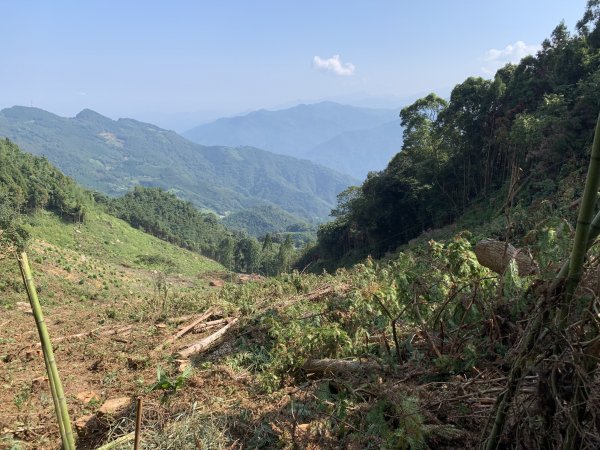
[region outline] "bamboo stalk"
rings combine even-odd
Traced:
[[[54,380],[49,371],[48,374],[48,380],[54,405],[55,411],[60,411],[60,405],[58,401],[58,397]],[[57,421],[59,426],[59,430],[61,438],[61,442],[65,443],[67,440],[66,432],[62,416],[63,415],[57,414]],[[44,358],[45,366],[48,367],[49,365],[48,360],[44,352]]]
[[[597,200],[597,195],[600,184],[600,114],[596,126],[595,133],[585,186],[578,217],[574,244],[570,258],[569,271],[567,278],[565,291],[567,303],[570,301],[581,278],[584,260],[587,250],[587,245],[592,218]]]
[[[141,430],[142,412],[143,402],[141,396],[137,399],[136,422],[134,442],[134,450],[138,450],[140,442],[141,436]]]
[[[135,437],[135,432],[131,432],[118,438],[115,440],[103,445],[102,446],[97,448],[96,450],[109,450],[126,443],[134,439]]]
[[[60,378],[54,356],[51,342],[37,294],[26,252],[21,252],[20,256],[18,259],[19,265],[38,331],[44,355],[44,359],[55,406],[59,428],[61,431],[61,439],[63,439],[63,448],[66,450],[75,450],[74,439],[68,410],[62,384]]]
[[[196,326],[193,330],[194,334],[195,333],[203,332],[209,329],[211,329],[220,325],[226,324],[228,323],[228,319],[224,318],[222,319],[218,319],[200,324]]]
[[[598,187],[600,186],[600,114],[596,126],[594,139],[583,196],[578,216],[575,240],[570,258],[561,268],[550,287],[550,294],[557,296],[560,285],[565,281],[565,297],[567,310],[582,275],[583,263],[588,250],[600,233],[600,211],[592,218],[597,198]],[[506,421],[508,410],[522,376],[526,373],[528,363],[527,356],[534,346],[535,341],[545,321],[540,313],[530,324],[509,374],[506,390],[499,396],[492,413],[494,417],[493,427],[487,439],[485,450],[494,450],[498,448],[502,432]],[[586,403],[581,400],[585,398],[584,388],[577,383],[570,423],[569,423],[563,448],[568,449],[576,448],[581,437],[577,428],[585,411]],[[562,308],[557,313],[557,322],[560,326],[564,326],[568,315]],[[541,310],[545,299],[541,298],[536,306],[536,310]]]
[[[584,192],[579,212],[576,230],[575,241],[573,246],[565,290],[566,312],[564,306],[558,317],[561,328],[566,325],[569,304],[582,276],[584,260],[587,253],[587,244],[589,240],[590,233],[596,230],[589,231],[591,226],[590,222],[597,200],[597,195],[600,184],[600,114],[596,126]],[[579,427],[585,414],[588,394],[587,389],[582,381],[578,380],[575,384],[575,394],[571,403],[570,419],[562,449],[570,450],[580,447],[582,435]],[[588,374],[596,365],[595,361],[588,361],[584,357],[583,366]]]

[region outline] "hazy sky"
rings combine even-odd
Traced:
[[[392,95],[404,97],[433,90],[447,89],[471,75],[487,76],[502,64],[533,51],[563,18],[571,31],[583,13],[586,0],[453,0],[369,1],[335,0],[157,1],[12,1],[0,2],[1,31],[0,108],[16,104],[37,106],[68,117],[87,107],[112,117],[136,117],[150,112],[237,111],[349,95],[371,96]]]

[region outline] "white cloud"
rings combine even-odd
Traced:
[[[517,63],[524,57],[535,53],[542,48],[538,45],[530,45],[520,40],[508,45],[503,49],[491,49],[486,52],[483,58],[486,64],[482,69],[483,72],[489,75],[493,75],[498,69],[509,63]]]
[[[342,76],[351,76],[355,70],[355,66],[351,63],[343,63],[341,60],[340,55],[335,55],[330,58],[324,59],[318,56],[314,56],[313,61],[313,66],[318,69],[334,72],[336,74]]]

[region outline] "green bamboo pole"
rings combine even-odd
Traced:
[[[550,287],[550,295],[557,295],[559,286],[565,281],[565,298],[568,308],[582,275],[584,259],[587,252],[600,233],[600,211],[592,218],[597,200],[600,183],[600,114],[596,126],[595,133],[583,197],[578,216],[575,239],[570,258],[561,268]],[[492,429],[484,445],[485,450],[494,450],[498,448],[509,408],[519,383],[526,371],[527,361],[526,357],[533,348],[535,340],[544,324],[540,313],[530,324],[529,329],[521,343],[521,348],[508,376],[507,388],[498,398],[492,413],[495,416]],[[585,395],[578,383],[575,398],[583,405],[576,405],[574,400],[574,405],[563,449],[575,449],[580,438],[577,427],[585,410]],[[568,314],[562,309],[557,312],[557,322],[563,326]],[[535,310],[540,310],[545,299],[541,298]]]
[[[592,148],[584,192],[578,215],[575,238],[571,255],[565,289],[565,299],[568,303],[571,301],[582,274],[584,259],[587,252],[587,244],[590,231],[590,227],[597,200],[598,189],[600,185],[600,114],[596,126]]]
[[[567,277],[565,289],[565,298],[566,304],[563,310],[559,312],[558,317],[561,328],[566,325],[570,304],[582,275],[584,259],[587,252],[587,244],[590,233],[590,221],[596,205],[598,188],[600,184],[600,115],[596,127],[584,193],[579,212],[574,245],[570,260],[569,272]],[[563,449],[574,449],[580,447],[581,437],[579,426],[585,413],[587,398],[587,389],[579,380],[575,385],[575,394],[571,403],[571,411],[569,424],[563,445]],[[587,373],[588,366],[595,367],[595,365],[584,361],[583,365]]]
[[[66,450],[75,450],[74,439],[69,415],[66,400],[56,364],[50,339],[45,323],[42,310],[39,302],[26,252],[21,252],[20,256],[18,260],[31,307],[34,315],[44,355],[44,359],[55,406],[59,426],[63,440],[63,448]]]
[[[54,380],[51,372],[47,372],[49,384],[52,396],[55,411],[59,411],[60,407],[58,401],[58,397],[56,393],[56,388]],[[61,415],[57,414],[57,419],[61,438],[61,442],[66,442],[66,437],[64,425]],[[27,288],[26,280],[26,276],[23,270],[23,266],[19,263],[21,273],[25,287]],[[48,367],[48,361],[47,356],[44,352],[44,358],[45,366]]]
[[[56,385],[54,380],[50,373],[48,373],[48,379],[53,400],[55,411],[60,411],[60,406],[56,389]],[[61,442],[66,442],[67,438],[63,420],[62,415],[57,414],[57,419],[61,438]],[[47,357],[44,353],[44,361],[47,368],[49,364]]]
[[[589,233],[585,249],[586,253],[591,247],[600,234],[600,211],[598,211],[594,217],[590,225]],[[565,281],[569,272],[570,264],[570,260],[567,260],[563,265],[557,275],[554,279],[550,287],[549,291],[551,295],[557,294],[557,290],[561,284]]]

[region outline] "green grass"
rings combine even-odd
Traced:
[[[81,224],[68,223],[47,212],[40,212],[29,218],[26,227],[34,239],[39,239],[62,249],[76,252],[102,261],[134,268],[152,269],[170,273],[176,273],[189,276],[196,276],[209,271],[225,271],[224,267],[218,263],[203,256],[168,243],[133,228],[123,221],[100,211],[94,210],[89,213],[85,223]],[[69,266],[65,265],[67,271]]]

